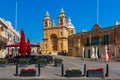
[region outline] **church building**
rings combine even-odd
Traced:
[[[43,43],[42,53],[45,54],[50,54],[48,53],[54,54],[56,55],[57,53],[62,51],[67,52],[68,52],[68,36],[71,35],[76,34],[76,32],[75,28],[71,22],[71,19],[69,18],[67,19],[66,17],[63,9],[62,8],[58,17],[58,25],[55,25],[55,22],[53,20],[52,21],[48,12],[46,12],[43,22],[44,26],[43,31],[44,32]]]

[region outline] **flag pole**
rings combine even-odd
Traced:
[[[16,5],[15,16],[15,28],[17,31],[17,8],[18,4],[16,0]]]
[[[99,24],[99,0],[97,0],[97,24]]]

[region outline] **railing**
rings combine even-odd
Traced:
[[[7,39],[4,37],[0,35],[0,41],[4,43],[7,43]]]

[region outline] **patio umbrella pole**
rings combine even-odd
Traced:
[[[86,76],[86,64],[84,64],[84,75],[82,76]]]
[[[65,65],[61,64],[61,76],[64,76],[64,66]]]
[[[38,64],[38,76],[40,76],[40,64]]]
[[[16,76],[18,76],[18,61],[16,64]]]

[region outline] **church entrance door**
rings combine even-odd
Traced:
[[[51,45],[52,51],[57,51],[58,50],[57,45],[57,35],[56,34],[52,34],[51,37]]]

